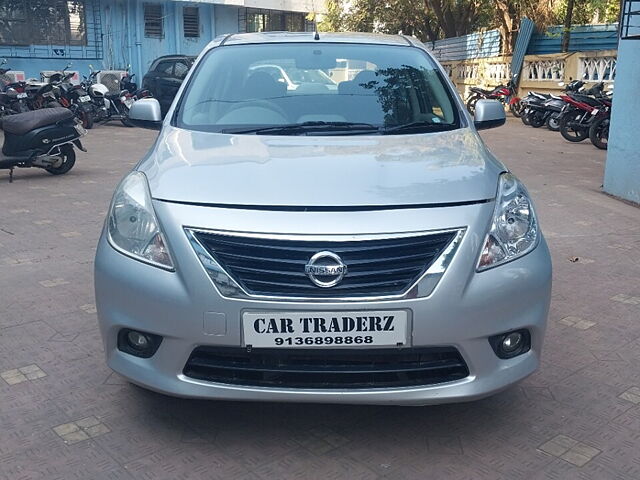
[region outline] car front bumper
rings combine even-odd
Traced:
[[[141,263],[112,249],[103,233],[98,246],[95,265],[96,302],[107,362],[112,369],[139,385],[162,393],[184,397],[236,400],[422,405],[474,400],[500,391],[530,375],[538,368],[550,301],[551,261],[544,238],[531,253],[510,263],[479,273],[474,272],[478,256],[493,209],[493,203],[447,208],[382,212],[260,212],[179,205],[154,201],[156,212],[164,230],[176,265],[175,273]],[[457,227],[467,229],[456,255],[434,291],[428,297],[370,302],[299,302],[225,298],[220,295],[197,258],[183,230],[184,226],[225,229],[229,231],[330,233],[355,235],[373,232],[376,225],[383,225],[386,233]],[[432,385],[394,388],[322,389],[278,388],[234,385],[208,382],[184,376],[183,370],[191,353],[198,346],[242,346],[241,315],[247,309],[255,311],[354,311],[406,309],[411,312],[411,346],[451,346],[457,348],[467,364],[469,376],[460,380]],[[123,327],[161,335],[164,339],[152,358],[138,358],[117,349],[117,333]],[[487,337],[516,329],[528,329],[531,334],[531,350],[512,359],[498,359]],[[225,320],[213,331],[207,327],[205,312]]]

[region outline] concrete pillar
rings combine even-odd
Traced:
[[[640,125],[640,96],[637,89],[640,84],[640,40],[620,40],[618,53],[608,148],[604,179],[604,190],[608,193],[640,204],[640,133],[637,129]]]

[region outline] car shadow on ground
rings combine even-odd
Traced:
[[[517,385],[490,397],[470,402],[420,406],[369,405],[258,402],[199,400],[171,397],[130,385],[132,395],[147,412],[154,412],[154,416],[169,429],[178,425],[189,430],[204,442],[224,443],[228,437],[240,438],[244,435],[256,442],[268,442],[286,438],[305,443],[318,436],[330,445],[351,442],[358,438],[364,441],[369,438],[387,438],[386,444],[393,448],[436,438],[454,452],[462,449],[459,435],[488,437],[508,427],[512,419],[523,414],[536,400],[528,397],[522,387]]]

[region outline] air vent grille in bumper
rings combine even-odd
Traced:
[[[198,347],[192,353],[184,369],[185,376],[195,379],[219,383],[249,386],[322,389],[357,388],[386,388],[431,385],[463,379],[469,375],[467,366],[457,349],[450,347],[411,348],[401,349],[369,349],[365,350],[345,349],[255,349],[249,352],[245,348],[231,347]]]

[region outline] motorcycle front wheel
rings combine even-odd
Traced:
[[[545,123],[545,121],[544,117],[541,113],[537,112],[533,112],[533,113],[529,115],[529,125],[533,127],[534,128],[538,128],[542,127]]]
[[[591,126],[589,130],[589,137],[593,145],[600,149],[606,150],[608,147],[608,139],[610,119],[609,117],[602,117],[594,122]]]
[[[468,111],[471,115],[474,115],[475,111],[475,106],[477,102],[480,98],[476,95],[472,95],[467,101],[466,103],[466,107]]]
[[[76,157],[75,152],[72,145],[67,144],[60,147],[61,152],[63,157],[62,159],[62,163],[55,167],[51,166],[46,168],[45,170],[53,175],[62,175],[68,173],[73,167],[75,163]]]
[[[575,125],[583,115],[577,111],[575,112],[569,112],[562,116],[559,122],[559,129],[562,136],[567,140],[574,143],[580,142],[586,139],[589,135],[589,129],[580,127]]]
[[[559,121],[560,120],[552,115],[547,118],[546,123],[546,127],[551,131],[557,132],[560,128]]]
[[[92,112],[90,112],[84,111],[80,113],[79,117],[82,123],[82,126],[86,129],[92,129],[94,125],[94,120]]]
[[[523,110],[521,102],[518,101],[518,102],[510,104],[509,107],[511,112],[513,116],[517,118],[521,118],[522,116]]]

